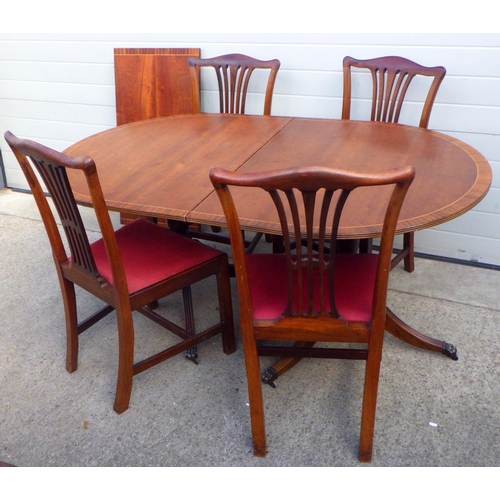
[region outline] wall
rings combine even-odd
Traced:
[[[500,266],[500,87],[500,34],[246,34],[0,34],[0,142],[8,187],[27,188],[22,174],[3,138],[3,132],[9,129],[17,135],[28,137],[60,150],[81,139],[115,125],[113,58],[113,47],[200,47],[203,58],[230,52],[242,52],[262,59],[279,58],[282,64],[276,84],[272,113],[278,115],[340,118],[342,86],[341,64],[345,54],[361,59],[387,55],[401,55],[428,66],[441,65],[447,67],[447,74],[438,94],[431,118],[429,128],[454,136],[478,149],[489,161],[493,170],[493,185],[486,198],[470,212],[453,221],[416,234],[416,251]],[[423,91],[418,85],[400,122],[416,124],[417,104]],[[213,89],[203,81],[202,105],[204,110],[216,111]],[[362,113],[364,93],[356,94],[359,109],[353,113]],[[261,96],[255,95],[249,111],[259,108]]]

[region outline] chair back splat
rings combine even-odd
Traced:
[[[219,169],[211,169],[210,177],[222,204],[230,235],[240,303],[240,318],[246,361],[254,451],[256,456],[265,456],[266,449],[259,362],[259,356],[323,357],[366,360],[366,371],[360,445],[360,460],[371,461],[376,398],[385,324],[387,288],[393,240],[401,205],[414,176],[413,167],[400,168],[373,175],[329,169],[322,167],[299,167],[285,170],[248,174],[234,173]],[[382,235],[379,254],[341,254],[336,251],[339,226],[343,208],[348,205],[358,188],[380,190],[380,202],[386,205],[386,215],[379,228]],[[283,254],[245,253],[236,200],[232,195],[233,187],[245,187],[267,192],[275,206],[285,249]],[[313,347],[315,342],[366,344],[367,348],[353,347],[343,348]],[[295,342],[293,346],[286,345],[291,341]]]
[[[403,103],[408,89],[415,76],[419,75],[432,78],[431,84],[425,100],[419,124],[423,128],[427,128],[435,98],[446,73],[446,69],[442,66],[432,67],[426,67],[404,58],[396,56],[389,56],[366,60],[358,60],[348,56],[343,59],[343,74],[344,78],[342,119],[350,119],[352,79],[351,68],[367,69],[371,72],[372,80],[372,100],[370,121],[376,121],[398,123]]]
[[[115,231],[110,220],[94,161],[88,157],[70,157],[29,140],[20,139],[6,131],[5,138],[21,166],[34,196],[49,238],[60,284],[66,319],[67,346],[66,367],[70,373],[77,369],[78,355],[78,336],[115,309],[117,318],[119,355],[117,385],[114,406],[116,412],[121,413],[129,407],[133,376],[183,351],[187,351],[189,358],[196,362],[196,345],[217,334],[222,333],[224,353],[229,354],[235,351],[232,309],[227,255],[147,221],[139,219]],[[134,338],[133,311],[139,312],[180,337],[181,341],[145,359],[134,362]],[[217,323],[196,334],[189,286],[211,276],[216,276],[220,311]],[[72,175],[85,175],[102,238],[90,244],[71,186]],[[183,291],[185,327],[179,326],[156,312],[157,301],[177,291]],[[78,323],[75,284],[104,301],[105,306],[85,320]],[[70,255],[68,256],[54,216],[35,171],[39,174],[54,204],[68,242]]]
[[[196,111],[200,113],[200,67],[211,67],[215,70],[219,93],[219,101],[220,113],[245,114],[245,106],[250,79],[255,70],[269,70],[269,75],[265,93],[264,115],[270,115],[274,86],[280,64],[278,60],[261,61],[242,54],[230,54],[212,58],[204,59],[190,57],[188,61],[191,73],[191,84]]]

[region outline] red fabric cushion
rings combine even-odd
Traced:
[[[130,294],[202,263],[221,254],[214,249],[145,220],[139,219],[116,230],[115,234],[122,258]],[[113,280],[109,263],[102,238],[91,245],[95,261],[100,274],[112,285]]]
[[[335,288],[335,300],[338,312],[345,321],[372,321],[372,303],[378,258],[377,254],[338,254],[336,260],[334,284]],[[275,319],[280,317],[285,310],[287,299],[287,288],[286,265],[284,254],[255,254],[247,256],[248,274],[255,319]],[[330,310],[327,290],[325,296],[326,310]],[[316,296],[316,301],[320,300]]]

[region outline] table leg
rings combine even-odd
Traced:
[[[455,346],[441,340],[434,339],[417,331],[405,323],[400,319],[387,307],[386,324],[386,330],[397,338],[407,343],[416,347],[441,353],[449,357],[453,360],[458,360],[458,354]]]
[[[458,354],[455,346],[446,342],[432,338],[419,332],[408,325],[401,320],[387,307],[386,326],[386,331],[393,335],[397,338],[409,344],[419,348],[442,353],[453,360],[458,360]],[[262,382],[266,383],[276,389],[275,380],[298,363],[303,358],[297,357],[292,358],[283,358],[279,360],[266,370],[262,376]],[[296,342],[295,347],[312,347],[315,342]]]
[[[278,377],[290,369],[298,363],[302,358],[298,357],[289,357],[285,358],[280,359],[265,371],[261,378],[262,382],[267,384],[276,389],[276,385],[274,382]],[[294,343],[294,347],[302,348],[303,347],[313,347],[316,342],[307,342],[299,341]]]

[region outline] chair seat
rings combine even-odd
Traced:
[[[345,321],[357,321],[368,322],[372,320],[372,306],[378,258],[378,254],[337,254],[336,258],[335,287],[335,300],[339,314]],[[286,262],[284,254],[255,254],[247,256],[248,278],[254,312],[254,320],[268,320],[280,318],[286,308],[287,294],[287,288]],[[329,311],[328,290],[325,290],[325,302]],[[319,304],[319,297],[315,297],[315,302]],[[261,276],[267,276],[264,281]]]
[[[220,255],[218,251],[214,249],[145,220],[139,219],[129,224],[125,225],[115,232],[119,249],[122,257],[125,273],[130,294],[144,289],[165,279],[171,278],[177,274],[202,264],[207,261]],[[91,245],[92,252],[99,272],[108,283],[113,284],[111,271],[102,238]]]

